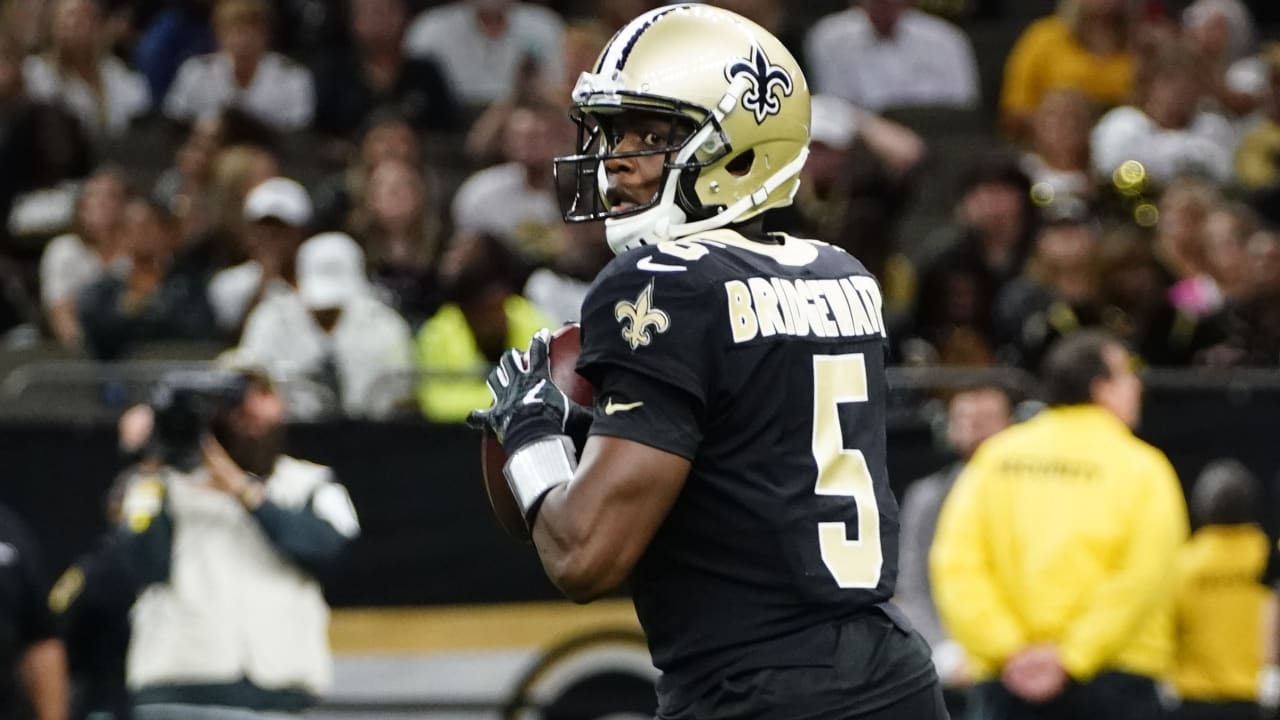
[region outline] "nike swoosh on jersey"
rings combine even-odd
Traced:
[[[653,262],[652,257],[643,257],[637,264],[637,269],[653,272],[684,272],[687,268],[683,266],[670,265]]]
[[[612,415],[617,412],[628,411],[643,406],[644,402],[640,401],[628,403],[615,403],[611,397],[607,402],[604,410],[607,415]]]

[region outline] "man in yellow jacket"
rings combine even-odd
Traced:
[[[961,474],[942,511],[931,554],[931,572],[937,606],[945,626],[973,660],[978,683],[972,699],[982,720],[1085,718],[1089,720],[1138,720],[1163,717],[1155,683],[1169,668],[1173,653],[1172,584],[1178,551],[1188,535],[1186,509],[1177,475],[1163,453],[1132,436],[1141,407],[1141,383],[1130,367],[1130,355],[1118,341],[1105,334],[1085,330],[1059,341],[1044,362],[1044,378],[1050,409],[987,440]]]

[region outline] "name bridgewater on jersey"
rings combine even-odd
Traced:
[[[857,275],[838,279],[798,279],[751,277],[744,281],[735,279],[724,283],[728,301],[729,318],[735,343],[744,343],[759,337],[782,335],[802,337],[859,337],[877,334],[886,336],[882,314],[882,299],[878,285],[871,277]]]

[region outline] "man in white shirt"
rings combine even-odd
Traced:
[[[812,85],[820,93],[838,95],[866,110],[878,112],[893,108],[917,106],[944,106],[974,109],[980,102],[976,60],[971,43],[961,30],[950,23],[912,8],[912,0],[857,0],[850,9],[821,18],[807,35],[805,51]]]
[[[431,58],[440,66],[460,100],[471,107],[480,107],[513,94],[524,62],[530,61],[536,65],[541,82],[555,86],[560,82],[563,70],[560,46],[565,24],[553,11],[537,5],[511,0],[458,0],[422,12],[411,24],[406,34],[404,44],[406,55],[416,58]]]
[[[1090,141],[1094,171],[1100,177],[1109,178],[1128,161],[1135,161],[1143,166],[1132,170],[1154,183],[1166,185],[1183,175],[1199,175],[1220,184],[1229,182],[1233,178],[1236,137],[1230,121],[1216,113],[1203,109],[1202,102],[1206,88],[1200,72],[1200,61],[1180,43],[1162,49],[1147,60],[1146,71],[1134,92],[1136,103],[1115,108],[1104,115],[1092,129]]]
[[[267,367],[284,378],[304,378],[332,390],[345,414],[353,416],[381,415],[409,396],[412,343],[410,326],[396,311],[375,298],[367,278],[364,254],[354,240],[346,234],[334,232],[317,235],[303,243],[297,254],[297,290],[274,295],[261,303],[248,317],[239,349],[246,357]],[[299,407],[300,414],[309,414]]]
[[[219,52],[189,58],[180,66],[177,76],[164,101],[163,113],[172,119],[188,123],[213,114],[227,106],[237,106],[279,131],[299,130],[310,125],[315,109],[314,81],[308,69],[284,56],[269,50],[270,25],[268,8],[262,0],[218,0],[213,17]]]
[[[236,338],[249,312],[263,300],[277,294],[290,292],[294,276],[293,259],[302,241],[313,212],[311,200],[305,188],[289,178],[276,177],[267,180],[254,187],[246,196],[243,213],[246,222],[243,241],[249,259],[238,265],[219,271],[209,282],[208,297],[220,330]]]
[[[553,164],[558,151],[568,151],[571,142],[567,132],[572,126],[563,120],[563,111],[550,106],[516,107],[507,120],[503,144],[506,163],[487,168],[472,175],[459,187],[452,204],[452,217],[457,231],[493,235],[525,260],[547,261],[564,243],[563,223],[554,185]]]

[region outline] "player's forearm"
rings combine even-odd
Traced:
[[[628,577],[679,494],[688,471],[688,460],[629,441],[605,436],[591,436],[570,482],[558,484],[546,493],[534,518],[533,537],[548,575],[569,599],[587,603],[615,589]]]
[[[548,492],[537,515],[533,531],[533,538],[547,575],[566,597],[578,603],[586,603],[605,595],[623,582],[629,569],[620,566],[617,555],[604,545],[602,532],[597,529],[598,524],[588,509],[573,507],[575,499],[571,497],[570,484],[563,484]]]
[[[66,720],[68,716],[68,703],[69,683],[65,651],[61,641],[51,638],[36,643],[29,647],[22,659],[22,673],[37,720]]]

